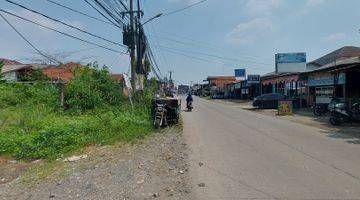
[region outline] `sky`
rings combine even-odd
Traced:
[[[234,75],[234,69],[245,68],[248,74],[264,74],[274,71],[274,57],[275,53],[300,52],[307,52],[307,61],[311,61],[339,48],[345,46],[360,46],[360,0],[209,0],[203,3],[181,12],[155,19],[145,25],[145,30],[162,75],[167,77],[172,70],[175,81],[180,84],[200,83],[209,75]],[[129,56],[102,49],[19,20],[6,14],[2,14],[41,51],[51,54],[64,55],[64,60],[88,63],[97,61],[101,65],[107,65],[113,73],[129,73]],[[44,0],[12,0],[26,6],[116,42],[122,43],[122,31],[115,27],[80,15],[56,6]],[[25,63],[30,63],[40,56],[6,24],[4,20],[0,17],[0,57],[18,60]],[[26,18],[116,50],[126,52],[125,48],[97,39],[12,5],[2,0],[0,4],[0,8],[13,12]],[[159,13],[167,13],[189,5],[200,0],[141,0],[144,14],[143,22]],[[75,9],[98,17],[102,17],[82,0],[54,0]]]

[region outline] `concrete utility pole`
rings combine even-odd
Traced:
[[[140,85],[140,89],[143,89],[144,85],[144,76],[146,72],[144,71],[143,60],[143,36],[141,21],[142,15],[143,15],[141,9],[140,4],[140,0],[137,0],[137,12],[136,31],[136,36],[137,40],[136,42],[137,46],[136,51],[137,49],[137,61],[136,66],[138,75],[137,80],[138,81]]]
[[[173,71],[169,71],[169,80],[172,81],[172,75]]]
[[[136,91],[136,65],[135,50],[136,38],[136,34],[134,28],[134,15],[133,0],[130,0],[130,12],[129,10],[130,18],[130,27],[132,43],[130,47],[131,68],[131,83],[133,91]]]

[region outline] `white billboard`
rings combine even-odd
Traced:
[[[275,55],[276,73],[296,72],[301,72],[306,70],[306,53],[280,53]]]

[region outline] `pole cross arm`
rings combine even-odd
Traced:
[[[141,10],[137,10],[139,11],[132,11],[120,12],[120,13],[122,16],[123,19],[125,16],[125,15],[130,14],[135,14],[136,12],[136,14],[140,13],[143,18],[144,12]]]

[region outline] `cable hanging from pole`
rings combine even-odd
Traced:
[[[97,0],[92,0],[101,8],[113,19],[118,23],[124,25],[126,24],[122,21],[122,20],[118,18],[111,12],[110,12],[108,8],[107,8]],[[86,1],[88,0],[84,0]]]
[[[0,8],[1,13],[2,12],[18,18],[20,19],[28,22],[39,26],[46,29],[51,30],[58,33],[66,36],[83,42],[86,43],[102,48],[110,51],[122,54],[128,54],[125,52],[123,52],[109,48],[103,45],[102,45],[89,41],[83,39],[69,34],[55,29],[41,24],[25,18],[8,11],[4,10]]]
[[[57,22],[66,26],[77,30],[81,32],[89,35],[107,42],[123,47],[127,47],[126,46],[121,44],[117,42],[112,41],[103,37],[97,35],[84,30],[80,28],[73,25],[69,24],[57,19],[53,18],[38,11],[36,11],[27,7],[17,3],[10,0],[4,0],[7,1],[7,2],[17,6],[34,13],[42,16],[53,21]]]
[[[197,2],[187,6],[183,8],[179,9],[163,14],[163,16],[166,16],[174,14],[185,10],[200,4],[205,2],[209,0],[203,0],[198,2]]]
[[[25,41],[34,49],[42,56],[51,62],[55,62],[54,61],[59,64],[63,64],[61,62],[53,58],[52,58],[41,51],[36,47],[22,34],[4,17],[6,16],[3,16],[0,12],[0,15],[4,20],[18,35]]]
[[[120,27],[118,28],[122,28],[122,27],[118,25],[109,18],[99,10],[87,0],[84,0],[85,2],[95,10],[102,16],[106,19],[111,23],[114,25]]]
[[[48,2],[63,8],[69,10],[73,12],[87,17],[103,23],[104,23],[114,26],[118,28],[123,28],[119,26],[110,22],[106,21],[96,17],[92,16],[88,14],[74,9],[70,7],[59,3],[51,0],[47,0],[45,1],[49,1]]]

